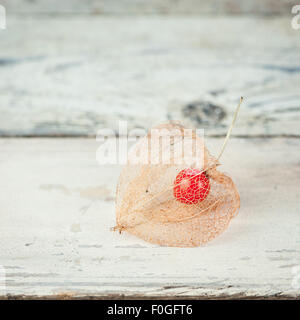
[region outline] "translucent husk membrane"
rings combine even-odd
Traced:
[[[179,172],[187,167],[185,163],[177,164],[178,157],[183,156],[180,152],[176,153],[177,144],[172,139],[169,146],[171,155],[169,164],[163,164],[161,152],[164,148],[152,149],[150,141],[154,133],[150,131],[147,136],[139,141],[130,152],[128,158],[128,163],[121,172],[117,188],[116,203],[116,218],[117,224],[114,230],[127,231],[149,242],[163,246],[188,247],[199,246],[214,238],[226,229],[231,219],[237,214],[240,204],[239,194],[231,178],[217,170],[218,160],[209,154],[202,138],[193,133],[191,139],[196,142],[192,152],[193,156],[202,154],[202,163],[192,163],[190,167],[198,169],[206,173],[210,183],[210,190],[208,196],[202,201],[195,204],[182,203],[175,198],[173,192],[174,182]],[[158,164],[131,164],[138,153],[150,156],[152,152],[158,159]],[[176,130],[183,136],[184,127],[175,123],[169,123],[156,127],[156,129]]]

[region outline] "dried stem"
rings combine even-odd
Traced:
[[[243,101],[243,97],[241,97],[238,105],[234,114],[234,116],[231,124],[229,128],[226,136],[221,150],[218,157],[217,158],[217,162],[218,162],[222,155],[226,147],[226,146],[231,134],[231,132],[233,128],[237,118],[237,116],[239,112],[240,107]]]

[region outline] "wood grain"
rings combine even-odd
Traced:
[[[300,140],[296,138],[250,139],[232,139],[224,155],[222,169],[231,175],[238,187],[241,197],[241,210],[224,234],[201,248],[176,248],[156,247],[126,233],[120,235],[109,230],[114,224],[114,204],[115,188],[120,169],[119,165],[101,166],[96,163],[95,154],[99,144],[93,139],[0,139],[0,202],[1,206],[0,243],[0,264],[6,269],[6,292],[0,293],[27,298],[31,296],[68,298],[81,297],[91,298],[132,296],[145,297],[157,296],[170,297],[218,297],[222,298],[239,297],[253,298],[261,296],[265,298],[300,297],[300,290],[292,269],[300,266],[300,237],[299,196],[300,161],[299,154]],[[222,144],[222,139],[210,138],[207,142],[209,148],[215,155]]]
[[[53,17],[12,16],[8,16],[8,28],[0,33],[0,69],[1,73],[0,90],[0,136],[18,135],[53,136],[95,135],[98,129],[108,127],[118,131],[118,120],[127,120],[130,128],[149,128],[159,123],[170,120],[180,120],[187,125],[206,129],[206,133],[212,135],[224,135],[231,120],[233,112],[241,94],[246,98],[233,134],[239,136],[299,136],[300,114],[300,50],[299,31],[291,29],[291,17],[270,18],[182,16],[172,17],[145,16],[119,17],[95,17],[75,16]]]

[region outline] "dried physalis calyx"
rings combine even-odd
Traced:
[[[112,230],[127,231],[147,241],[164,246],[189,247],[201,245],[214,238],[226,229],[230,221],[237,214],[240,204],[239,194],[231,178],[217,170],[220,158],[224,150],[234,124],[242,99],[240,102],[218,158],[211,156],[204,144],[203,138],[198,136],[194,130],[184,128],[181,124],[171,123],[165,124],[154,128],[132,148],[128,156],[128,162],[120,176],[117,189],[116,208],[116,215],[117,225]]]

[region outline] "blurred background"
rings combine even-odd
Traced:
[[[0,31],[0,136],[94,136],[99,128],[109,127],[118,130],[118,120],[127,120],[130,128],[147,128],[167,120],[179,120],[190,126],[205,128],[208,135],[224,135],[240,96],[244,96],[245,100],[234,135],[245,136],[299,135],[300,117],[300,30],[292,28],[291,21],[295,15],[291,11],[298,1],[268,0],[237,1],[231,0],[208,1],[200,0],[64,0],[0,0],[0,4],[6,8],[7,29]]]

